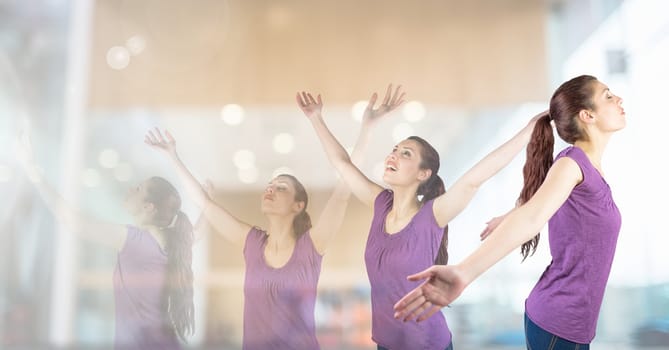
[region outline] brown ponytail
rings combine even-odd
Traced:
[[[421,146],[421,169],[431,169],[431,177],[420,184],[417,190],[417,195],[422,197],[419,202],[424,203],[439,196],[445,192],[445,186],[443,180],[437,175],[440,165],[439,154],[427,141],[417,136],[411,136],[407,139],[418,142]],[[448,225],[446,225],[443,232],[442,241],[440,245],[439,250],[435,259],[435,264],[444,265],[448,264]]]
[[[194,332],[193,276],[192,263],[193,226],[187,216],[180,210],[181,204],[180,196],[172,184],[160,177],[153,177],[148,180],[146,201],[154,204],[156,208],[156,213],[152,223],[161,228],[164,233],[167,257],[167,282],[164,288],[164,302],[170,326],[181,340],[186,341],[186,336]]]
[[[581,110],[593,109],[594,82],[598,79],[588,75],[581,75],[562,84],[554,93],[550,101],[549,114],[539,119],[536,124],[527,148],[527,158],[523,170],[524,186],[518,199],[518,204],[523,204],[531,198],[545,180],[547,173],[553,162],[553,155],[554,139],[551,121],[554,122],[557,133],[561,139],[570,144],[580,140],[587,140],[588,136],[581,127],[578,116]],[[524,260],[535,253],[539,240],[539,232],[536,236],[522,245],[521,252]]]
[[[293,222],[293,226],[294,234],[299,237],[306,232],[312,227],[310,216],[306,211],[306,207],[294,218]]]
[[[168,281],[167,286],[168,310],[169,318],[178,336],[184,341],[186,341],[186,336],[194,332],[193,276],[192,265],[192,261],[193,227],[187,216],[179,210],[174,227],[166,229],[166,250],[168,258]]]
[[[537,120],[536,124],[532,133],[530,141],[526,149],[526,162],[523,168],[524,185],[522,189],[517,204],[521,205],[528,201],[540,187],[546,177],[546,175],[553,162],[554,136],[549,116],[547,115]],[[524,260],[535,252],[539,241],[539,233],[530,240],[524,243],[521,247],[521,252]]]

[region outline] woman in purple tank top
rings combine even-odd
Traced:
[[[592,76],[582,75],[563,83],[554,93],[550,102],[549,114],[539,119],[527,150],[527,158],[524,170],[525,183],[518,202],[519,206],[487,228],[483,235],[489,237],[478,249],[458,265],[432,267],[409,277],[413,281],[427,280],[400,300],[395,306],[397,318],[425,320],[458,297],[467,285],[519,245],[524,258],[534,253],[539,239],[538,231],[548,222],[549,240],[552,261],[542,275],[526,301],[525,328],[528,349],[587,349],[595,334],[597,320],[613,258],[621,222],[619,211],[612,198],[611,191],[604,178],[601,166],[602,156],[611,135],[625,126],[626,120],[621,98],[613,94],[608,87]],[[553,134],[551,120],[555,125],[558,135],[571,146],[561,151],[553,161]]]
[[[268,230],[262,230],[237,218],[213,200],[206,190],[193,176],[178,157],[174,138],[167,131],[165,136],[157,129],[148,133],[145,141],[150,145],[165,152],[173,163],[192,198],[203,211],[203,216],[213,228],[231,242],[244,242],[243,250],[246,266],[244,289],[243,349],[253,350],[260,349],[287,350],[298,349],[311,350],[320,348],[316,336],[314,311],[322,258],[331,239],[342,223],[350,193],[343,183],[336,186],[317,222],[312,226],[307,209],[308,199],[306,189],[294,176],[285,174],[277,176],[269,182],[261,198],[261,210],[269,222]],[[381,117],[399,105],[400,101],[394,105],[375,108],[376,94],[374,94],[365,111],[358,140],[354,148],[352,157],[360,159],[366,146],[371,128]]]
[[[192,256],[192,226],[187,216],[180,210],[181,200],[177,190],[166,179],[159,177],[151,177],[130,190],[125,198],[124,207],[134,220],[132,226],[110,223],[91,217],[72,207],[46,180],[34,162],[29,141],[25,137],[21,157],[25,169],[48,207],[58,220],[72,232],[84,239],[111,247],[118,252],[113,278],[115,311],[115,325],[114,348],[119,350],[162,349],[181,349],[180,339],[185,342],[187,335],[192,334],[194,327]]]
[[[447,264],[447,223],[466,207],[480,186],[510,162],[528,142],[537,117],[510,140],[492,152],[457,180],[447,193],[443,182],[437,174],[439,169],[439,154],[428,142],[417,136],[412,136],[396,145],[386,158],[383,179],[391,189],[385,189],[367,178],[351,161],[347,153],[328,129],[321,114],[320,99],[315,99],[309,94],[303,92],[298,102],[311,122],[330,160],[354,194],[374,212],[365,252],[365,261],[371,288],[372,314],[372,340],[378,344],[379,349],[403,350],[408,349],[452,349],[451,334],[442,313],[424,323],[402,323],[394,318],[393,306],[396,300],[417,286],[417,282],[407,281],[406,277],[408,273],[428,267],[435,263]],[[388,93],[382,105],[397,103]],[[404,95],[398,86],[394,95],[401,100]]]

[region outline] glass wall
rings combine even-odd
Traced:
[[[160,175],[176,185],[184,199],[182,208],[193,223],[200,219],[201,209],[188,197],[168,159],[143,143],[146,132],[155,126],[173,132],[182,158],[200,181],[212,180],[215,200],[243,221],[266,228],[268,222],[259,209],[265,183],[278,173],[293,173],[304,180],[310,196],[309,212],[316,221],[337,179],[308,123],[294,103],[293,90],[307,89],[286,78],[301,68],[261,59],[238,63],[222,52],[228,44],[239,50],[242,34],[259,32],[254,11],[232,16],[248,3],[222,1],[201,19],[215,24],[201,41],[167,45],[164,37],[179,38],[185,19],[177,11],[179,1],[168,1],[160,14],[175,25],[166,29],[153,14],[122,17],[141,2],[32,0],[0,3],[0,145],[0,238],[0,348],[110,348],[115,332],[113,276],[119,252],[71,234],[50,211],[19,164],[17,140],[29,130],[36,158],[46,180],[73,206],[101,220],[124,224],[133,221],[123,205],[127,192],[149,176]],[[378,125],[361,170],[380,184],[384,158],[395,143],[414,133],[430,141],[441,155],[441,175],[448,187],[474,163],[518,131],[533,115],[545,109],[551,92],[563,81],[580,74],[593,74],[624,100],[628,126],[612,137],[604,161],[605,173],[624,219],[593,347],[608,349],[657,349],[669,347],[669,274],[663,217],[669,192],[664,180],[663,164],[667,123],[663,106],[664,82],[669,80],[669,5],[660,0],[582,0],[502,2],[480,0],[472,7],[452,2],[451,12],[462,11],[461,33],[434,27],[445,42],[429,42],[414,33],[430,32],[429,19],[374,26],[367,34],[379,40],[369,44],[333,32],[314,48],[322,58],[342,47],[358,47],[362,53],[374,52],[373,61],[343,52],[340,62],[360,68],[354,74],[373,82],[420,76],[432,69],[445,79],[462,80],[461,89],[445,90],[443,100],[426,93],[413,98],[408,84],[409,102]],[[372,211],[355,199],[350,199],[343,224],[324,257],[315,312],[318,339],[322,349],[372,349],[370,289],[365,269],[364,252]],[[518,252],[509,255],[474,282],[451,307],[444,310],[457,349],[522,349],[524,300],[551,259],[545,229],[537,253],[523,263]],[[215,228],[200,229],[193,247],[194,294],[196,330],[186,348],[241,349],[245,274],[243,244],[231,244]],[[449,224],[449,262],[458,263],[477,247],[486,221],[511,209],[522,186],[523,154],[481,188],[466,210]],[[288,23],[317,12],[335,28],[339,18],[361,19],[332,5],[296,10],[305,3],[296,0],[262,13],[266,36],[254,36],[254,52],[298,52],[296,47],[282,42]],[[345,91],[361,88],[350,85],[334,87],[312,75],[306,80],[323,89],[328,123],[346,148],[352,149],[360,124],[359,117],[369,93],[351,99]],[[473,42],[495,31],[495,24],[508,27],[513,13],[543,28],[540,44],[522,48],[515,40],[488,42],[489,56]],[[396,76],[374,77],[375,62],[389,57],[392,35],[415,35],[412,45],[426,50],[385,64],[401,66]],[[217,104],[188,94],[197,84],[263,96],[263,102],[222,100]],[[543,53],[521,60],[537,76],[533,86],[525,77],[502,93],[499,88],[518,65],[512,58],[493,54],[517,48],[520,53]],[[217,59],[224,65],[244,67],[231,85],[196,69]],[[285,97],[268,86],[248,87],[257,77],[285,79]],[[120,20],[128,40],[115,44],[103,30]],[[447,68],[429,58],[429,50],[455,57]],[[176,86],[151,80],[161,74],[184,80]],[[136,28],[151,28],[153,36],[132,35]],[[470,53],[481,58],[474,63],[456,63]],[[503,17],[493,24],[490,5]],[[524,99],[514,98],[524,90],[534,90]],[[172,53],[171,65],[159,56]],[[414,82],[417,91],[431,90]],[[329,60],[318,69],[328,71]]]

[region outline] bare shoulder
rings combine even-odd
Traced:
[[[562,157],[555,161],[555,162],[550,169],[547,176],[547,180],[550,178],[560,177],[563,180],[567,181],[571,180],[577,184],[581,182],[583,178],[583,175],[580,167],[577,162],[573,159],[569,157]]]

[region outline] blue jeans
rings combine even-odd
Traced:
[[[581,344],[572,342],[552,334],[541,328],[529,319],[526,312],[525,315],[525,331],[527,350],[589,350],[589,344]]]
[[[377,350],[390,350],[386,348],[379,345],[377,345]],[[452,341],[447,348],[444,350],[453,350],[453,346]]]

